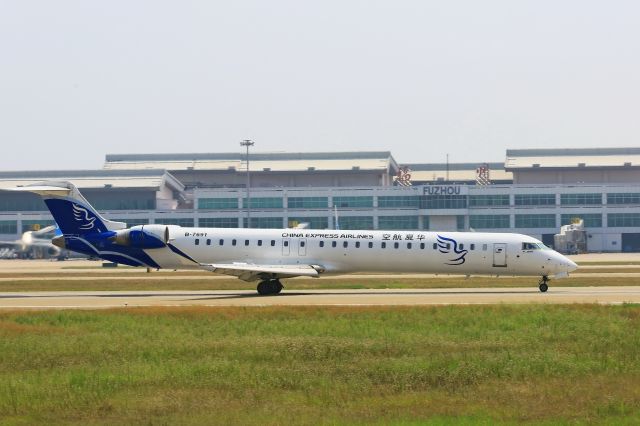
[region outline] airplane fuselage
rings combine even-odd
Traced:
[[[414,273],[506,275],[524,275],[541,276],[567,273],[575,267],[573,263],[558,253],[543,246],[538,240],[521,234],[503,233],[398,231],[279,229],[184,228],[178,226],[154,225],[144,225],[145,232],[153,232],[161,238],[166,231],[168,237],[166,246],[142,250],[153,262],[149,263],[140,258],[142,266],[172,269],[200,269],[202,264],[218,264],[317,265],[322,268],[323,274],[339,274],[356,272],[369,273]],[[107,251],[111,253],[120,249],[116,244]],[[98,255],[108,259],[110,254],[105,252]]]

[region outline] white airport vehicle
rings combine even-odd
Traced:
[[[258,280],[257,291],[262,295],[279,293],[283,287],[280,280],[297,276],[318,277],[326,275],[356,273],[424,273],[505,276],[540,276],[539,290],[546,293],[550,277],[564,277],[577,268],[575,263],[530,236],[508,233],[344,230],[195,228],[155,224],[126,227],[125,223],[106,220],[87,202],[74,185],[68,182],[46,182],[36,185],[21,187],[12,190],[34,192],[42,196],[62,232],[53,242],[56,246],[114,262],[135,266],[172,269],[198,269],[234,276],[249,282]]]

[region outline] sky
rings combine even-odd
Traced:
[[[394,0],[252,1],[174,1],[0,0],[0,170],[94,169],[102,167],[106,153],[207,152],[241,152],[239,141],[252,138],[255,152],[366,151],[390,150],[398,162],[444,162],[448,153],[451,162],[504,161],[506,148],[640,147],[640,1],[505,0],[465,1]]]

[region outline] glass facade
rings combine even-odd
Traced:
[[[239,223],[238,218],[228,217],[224,217],[220,218],[198,218],[198,227],[223,228],[238,228]]]
[[[515,228],[556,228],[556,214],[515,214]]]
[[[193,227],[194,225],[194,219],[192,218],[156,218],[155,221],[156,224],[175,225],[181,226],[184,227]]]
[[[456,229],[459,231],[461,231],[465,230],[465,216],[463,215],[457,215],[456,218]]]
[[[44,211],[49,211],[41,198],[34,194],[21,194],[6,192],[3,191],[0,197],[0,211],[11,212]]]
[[[419,221],[418,216],[379,216],[378,221],[378,229],[385,230],[419,230]]]
[[[517,206],[552,206],[556,205],[556,194],[516,194],[514,197],[514,204]]]
[[[239,207],[238,202],[238,198],[199,198],[198,201],[198,209],[236,209]]]
[[[283,229],[283,217],[251,217],[251,228],[268,229]],[[243,225],[246,229],[247,225],[247,218],[243,218]]]
[[[156,202],[155,198],[144,198],[146,197],[134,198],[110,199],[96,197],[92,200],[87,196],[87,201],[98,211],[128,210],[154,210],[156,207]]]
[[[425,196],[424,201],[424,208],[429,209],[459,209],[467,207],[467,196],[463,195],[433,195],[431,196]]]
[[[357,196],[347,197],[341,196],[339,197],[333,197],[333,205],[339,208],[341,207],[358,208],[369,208],[373,207],[373,196]]]
[[[310,229],[328,229],[329,227],[328,221],[328,217],[288,217],[288,226],[293,227],[301,223],[308,223]]]
[[[479,229],[506,229],[510,228],[510,217],[507,213],[507,215],[469,215],[469,224],[470,228]]]
[[[607,204],[640,204],[640,193],[608,193],[607,196]]]
[[[378,208],[419,208],[420,204],[420,196],[378,196]]]
[[[640,213],[609,213],[607,216],[607,223],[608,227],[640,227]]]
[[[510,198],[508,194],[496,194],[492,195],[469,195],[469,207],[480,207],[503,206],[510,206]]]
[[[571,214],[561,214],[561,226],[570,224],[574,223],[578,219],[582,219],[584,222],[584,226],[589,228],[598,227],[602,227],[602,214],[598,213],[575,213]]]
[[[55,221],[51,220],[22,220],[22,228],[21,232],[33,231],[37,231],[48,226],[55,225]]]
[[[255,197],[250,198],[250,203],[251,209],[283,209],[283,199],[280,197]],[[243,206],[245,205],[247,200],[243,198]]]
[[[16,234],[17,232],[17,221],[13,220],[0,220],[0,234]]]
[[[313,208],[328,208],[328,197],[288,197],[288,208],[297,208],[301,209],[306,208],[312,209]]]
[[[561,194],[561,205],[602,205],[602,193],[583,193],[581,194]]]
[[[340,216],[339,219],[339,229],[344,230],[350,230],[354,229],[359,230],[370,230],[374,229],[373,224],[373,216]]]

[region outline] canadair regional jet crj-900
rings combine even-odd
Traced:
[[[333,274],[395,272],[477,275],[501,275],[540,276],[539,289],[547,292],[549,278],[566,276],[578,267],[575,263],[530,236],[509,233],[338,230],[194,228],[155,224],[126,227],[125,223],[106,220],[90,205],[73,184],[66,182],[46,182],[38,185],[19,187],[12,190],[33,192],[41,195],[62,232],[52,242],[57,246],[125,265],[173,269],[199,269],[237,277],[248,282],[258,281],[257,292],[262,295],[279,293],[282,289],[281,279],[300,276],[315,277]]]

